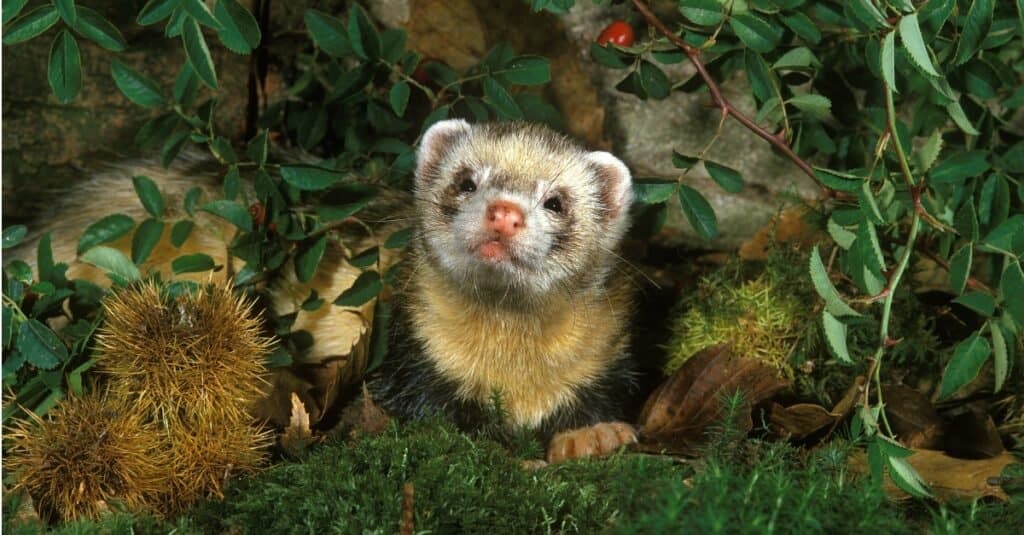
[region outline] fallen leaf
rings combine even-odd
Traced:
[[[832,424],[842,417],[841,413],[830,412],[820,405],[808,403],[797,404],[786,407],[773,402],[769,414],[769,422],[783,431],[793,440],[802,440]]]
[[[364,382],[362,388],[362,393],[359,399],[349,405],[343,410],[339,428],[349,431],[349,436],[366,435],[378,435],[384,432],[389,426],[391,419],[389,415],[375,403]]]
[[[300,457],[317,439],[313,434],[310,425],[310,416],[298,395],[294,393],[291,396],[291,412],[289,424],[279,438],[280,446],[285,453],[294,457]]]
[[[926,449],[948,449],[941,445],[943,430],[942,420],[932,404],[925,395],[914,389],[906,386],[895,385],[883,385],[883,398],[887,417],[894,433],[899,440],[908,447]]]
[[[914,453],[906,459],[920,475],[923,481],[928,484],[937,499],[941,501],[962,500],[991,497],[1004,501],[1010,499],[1002,487],[994,484],[1006,466],[1017,461],[1012,454],[1005,452],[991,459],[973,460],[954,458],[941,451],[922,449],[913,449]],[[858,451],[849,460],[851,468],[862,474],[868,475],[869,471],[866,452]],[[886,476],[884,489],[891,498],[899,500],[907,499],[911,496],[900,489]]]
[[[692,454],[705,442],[707,428],[718,423],[723,409],[723,398],[741,390],[745,406],[740,412],[739,420],[734,423],[740,431],[747,432],[754,426],[749,410],[787,386],[788,382],[779,377],[775,367],[752,358],[735,357],[727,344],[708,347],[689,359],[652,393],[645,404],[640,419],[641,449],[678,452],[684,454]]]
[[[957,456],[975,459],[995,457],[1003,453],[1005,449],[999,432],[993,420],[986,410],[974,404],[968,404],[946,414],[942,444],[941,449]]]
[[[806,216],[810,209],[802,205],[796,205],[784,209],[775,215],[748,240],[742,244],[738,250],[739,257],[744,260],[764,260],[768,258],[769,250],[782,244],[787,244],[802,250],[806,250],[819,241],[824,235],[813,226],[807,223]]]

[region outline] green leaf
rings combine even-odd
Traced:
[[[34,9],[11,24],[6,26],[2,40],[4,44],[14,44],[26,41],[35,37],[46,31],[60,20],[60,16],[56,9],[53,5],[44,5]],[[4,14],[6,18],[6,9]]]
[[[1000,280],[999,293],[1004,305],[1005,315],[1012,319],[1018,330],[1024,326],[1024,300],[1020,296],[1024,295],[1024,273],[1021,268],[1019,261],[1008,262],[1002,273]]]
[[[971,242],[976,242],[979,238],[979,227],[978,218],[974,208],[973,198],[967,197],[962,204],[960,209],[956,213],[954,219],[954,224],[955,228],[961,237]]]
[[[836,222],[834,217],[830,217],[827,223],[827,229],[830,235],[838,246],[845,250],[849,250],[854,243],[857,235],[853,232],[848,230]]]
[[[197,22],[204,25],[217,30],[221,30],[221,25],[217,19],[207,6],[205,0],[181,0],[181,4],[190,17]]]
[[[171,243],[176,248],[180,248],[189,237],[194,227],[193,221],[189,220],[181,220],[174,224],[171,231]]]
[[[551,81],[550,68],[550,63],[548,59],[540,56],[519,56],[509,61],[500,72],[506,81],[513,84],[524,85],[538,85],[547,83]]]
[[[223,195],[226,200],[234,201],[238,195],[241,188],[241,178],[237,165],[232,165],[223,180]]]
[[[118,28],[96,11],[84,6],[79,6],[76,22],[72,24],[72,28],[81,35],[91,40],[105,49],[115,52],[121,52],[127,47],[127,43]]]
[[[136,192],[142,204],[148,213],[155,218],[162,217],[165,207],[163,198],[157,186],[153,180],[145,176],[134,176],[132,180]]]
[[[974,380],[991,351],[988,340],[980,336],[977,331],[957,345],[953,357],[945,368],[941,382],[939,398],[943,399],[948,397],[967,384]]]
[[[348,259],[348,263],[354,267],[361,269],[364,269],[373,265],[376,264],[379,258],[379,247],[374,246],[353,256]]]
[[[828,118],[830,114],[831,102],[828,98],[817,94],[804,94],[795,96],[789,99],[787,103],[792,105],[811,116],[819,120]]]
[[[81,260],[85,262],[105,270],[125,282],[138,281],[141,277],[137,267],[124,254],[117,250],[106,246],[97,246],[90,249],[81,255]]]
[[[863,23],[872,30],[890,27],[884,15],[874,4],[873,0],[854,0],[848,3],[848,4],[857,20]]]
[[[987,234],[982,241],[986,245],[996,250],[1010,253],[1015,256],[1019,255],[1023,240],[1020,235],[1024,232],[1024,215],[1018,214],[1009,218]]]
[[[74,0],[53,0],[53,3],[61,17],[68,26],[74,26],[77,16],[77,9],[76,11]]]
[[[968,279],[973,258],[973,243],[967,243],[956,252],[951,259],[949,265],[950,286],[954,293],[961,294],[964,290]]]
[[[2,346],[6,351],[10,346],[13,337],[13,329],[14,317],[13,308],[5,304],[2,307],[2,322],[0,322],[2,326]],[[6,358],[4,363],[6,365]]]
[[[156,107],[164,104],[164,98],[157,84],[151,79],[132,69],[115,58],[111,62],[112,76],[119,90],[131,101],[144,107]]]
[[[300,282],[307,282],[311,280],[315,274],[318,266],[326,250],[327,242],[327,235],[322,235],[311,244],[306,243],[300,246],[295,258],[295,270],[296,276]]]
[[[591,42],[590,47],[591,58],[600,65],[615,69],[623,69],[628,67],[629,63],[623,59],[622,55],[614,49],[614,45],[610,44],[603,46]]]
[[[886,460],[889,467],[889,474],[894,484],[911,495],[919,498],[926,497],[931,495],[928,489],[918,473],[909,462],[904,459],[886,456]]]
[[[261,166],[266,163],[268,151],[268,130],[264,129],[259,132],[250,142],[247,149],[247,153],[251,159]]]
[[[316,46],[331,56],[340,57],[350,55],[353,51],[347,36],[347,31],[342,21],[332,16],[314,9],[306,9],[304,16],[306,26]]]
[[[909,55],[912,63],[920,69],[923,73],[936,78],[940,76],[933,66],[928,50],[921,33],[917,18],[917,13],[905,16],[900,20],[899,27],[899,32],[902,45]]]
[[[137,24],[144,26],[154,24],[168,17],[178,6],[181,0],[150,0],[140,11],[136,19]]]
[[[815,289],[825,302],[825,309],[834,316],[861,316],[861,314],[854,310],[842,300],[838,292],[830,280],[825,267],[821,260],[817,245],[815,246],[810,256],[810,263],[809,267],[811,279]]]
[[[2,22],[4,25],[8,24],[11,20],[18,16],[24,7],[28,2],[28,0],[4,0],[2,7]]]
[[[393,112],[399,117],[403,116],[409,101],[410,93],[410,87],[408,83],[404,81],[400,81],[393,86],[389,92],[389,99]]]
[[[194,18],[188,18],[184,22],[182,28],[182,39],[188,60],[196,74],[203,83],[212,89],[217,89],[218,84],[213,60],[206,42],[198,23]]]
[[[383,287],[380,275],[375,271],[364,271],[354,282],[352,287],[342,292],[334,302],[334,304],[339,306],[358,307],[368,302],[379,294]]]
[[[55,368],[68,357],[67,348],[49,327],[37,320],[31,318],[26,321],[22,322],[19,329],[17,342],[19,351],[25,356],[30,363],[42,370],[50,370]]]
[[[796,34],[801,38],[811,44],[818,44],[821,39],[821,34],[816,24],[808,17],[802,13],[798,12],[793,12],[780,17],[783,23]]]
[[[874,195],[871,189],[871,182],[867,180],[862,182],[862,186],[858,194],[859,205],[862,212],[869,221],[874,224],[883,224],[884,220]]]
[[[747,47],[757,52],[764,53],[771,52],[777,45],[781,37],[781,32],[763,19],[752,12],[731,16],[727,22],[739,38]]]
[[[258,23],[248,9],[239,4],[237,0],[217,0],[214,11],[214,15],[221,26],[217,36],[228,49],[240,54],[248,54],[259,45],[261,38],[261,33]]]
[[[675,151],[673,151],[672,158],[673,166],[678,169],[689,169],[693,167],[701,161],[699,157],[688,156]]]
[[[880,67],[884,82],[893,92],[897,92],[895,80],[895,32],[888,32],[883,39],[882,47],[880,57]]]
[[[962,30],[956,42],[957,46],[954,61],[954,65],[961,65],[967,62],[978,50],[987,35],[992,24],[994,4],[994,0],[973,0],[964,21]]]
[[[826,310],[822,310],[822,322],[827,341],[830,349],[835,357],[843,363],[852,364],[853,362],[849,354],[847,343],[847,326],[841,321],[836,318]]]
[[[27,227],[23,225],[13,225],[2,230],[2,248],[5,249],[18,245],[24,238],[27,233]]]
[[[994,391],[997,393],[1002,390],[1009,371],[1009,363],[1007,345],[1001,329],[996,322],[990,322],[989,324],[993,350],[994,361],[993,373],[994,371]]]
[[[800,46],[792,49],[784,54],[772,64],[772,70],[803,70],[820,67],[821,63],[815,55],[809,48]]]
[[[171,266],[174,274],[201,272],[214,269],[216,265],[212,257],[203,253],[196,253],[177,257],[173,260]]]
[[[141,264],[149,257],[159,241],[163,233],[164,227],[164,223],[155,219],[149,218],[142,222],[136,230],[133,236],[131,248],[132,261],[137,264]]]
[[[301,190],[308,191],[313,191],[325,189],[333,185],[343,179],[345,175],[340,172],[313,166],[299,165],[286,165],[280,167],[280,172],[282,177],[285,182]]]
[[[197,186],[190,189],[186,194],[183,200],[183,207],[189,216],[194,216],[196,204],[203,192],[198,186]]]
[[[49,83],[58,101],[65,104],[73,100],[80,90],[82,85],[81,70],[81,59],[78,45],[73,35],[66,30],[62,30],[54,40],[50,50],[48,74]]]
[[[713,239],[717,234],[717,221],[715,213],[705,198],[696,190],[686,185],[679,185],[678,194],[681,208],[692,228],[705,240]]]
[[[357,4],[352,4],[349,13],[348,30],[347,34],[353,51],[360,59],[374,61],[380,56],[381,46],[380,36],[363,9]]]
[[[252,218],[248,210],[237,202],[226,200],[218,200],[203,205],[200,209],[218,216],[228,221],[243,231],[251,231],[253,226],[252,223]]]
[[[991,317],[995,310],[995,301],[992,296],[978,291],[971,291],[953,300],[953,302],[960,304],[986,317]]]
[[[822,168],[814,168],[815,175],[821,183],[830,188],[838,191],[851,192],[857,192],[861,188],[864,178],[853,175]]]
[[[668,97],[671,91],[671,83],[668,78],[662,70],[651,62],[645,61],[641,61],[638,70],[638,79],[648,97],[658,100],[663,99]]]
[[[134,222],[131,217],[123,214],[114,214],[105,217],[88,226],[79,240],[77,250],[79,254],[97,245],[115,240],[127,234],[134,226]]]
[[[979,176],[990,169],[990,165],[987,160],[988,151],[978,150],[958,152],[939,163],[930,173],[932,183],[956,183],[961,182],[968,178]]]
[[[522,113],[515,101],[503,86],[497,80],[489,76],[483,80],[484,101],[488,104],[501,116],[506,119],[522,119]]]
[[[716,26],[724,20],[723,6],[714,0],[681,0],[679,3],[679,10],[689,20],[696,24],[704,26]]]
[[[677,191],[677,182],[673,180],[653,179],[638,178],[632,182],[632,186],[635,202],[639,204],[656,204],[665,202]]]
[[[768,66],[760,54],[759,54],[748,49],[744,54],[745,64],[745,69],[753,94],[758,102],[766,102],[775,97],[776,93],[775,87],[778,85],[777,80],[774,74],[770,72]]]
[[[739,193],[743,188],[744,183],[741,174],[734,169],[711,161],[705,160],[704,162],[706,170],[719,186],[729,193]]]
[[[399,230],[391,234],[382,245],[387,249],[397,249],[406,247],[413,233],[413,230],[410,226]]]
[[[913,159],[919,172],[927,172],[934,164],[943,146],[941,131],[936,129],[929,137],[920,150],[913,152]]]
[[[973,125],[967,117],[963,109],[958,100],[953,100],[946,105],[946,110],[950,117],[964,133],[971,135],[980,135],[980,133]]]

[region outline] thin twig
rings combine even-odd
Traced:
[[[731,116],[755,134],[764,139],[780,151],[807,175],[817,183],[821,184],[810,165],[796,154],[790,146],[783,140],[762,128],[732,105],[725,97],[707,69],[700,56],[700,50],[688,44],[672,31],[655,15],[643,0],[633,0],[633,4],[650,25],[656,29],[671,42],[686,53],[689,59],[707,86],[715,104],[723,113]],[[834,191],[826,186],[821,185],[824,198],[834,197]]]

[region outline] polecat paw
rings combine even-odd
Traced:
[[[557,434],[550,442],[547,455],[548,462],[553,463],[571,459],[589,457],[604,457],[614,452],[622,446],[637,442],[637,434],[633,426],[623,422],[605,422],[588,427],[576,429]]]

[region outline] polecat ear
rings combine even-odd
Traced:
[[[633,199],[631,174],[626,165],[615,156],[607,152],[595,151],[587,154],[586,158],[593,166],[596,172],[598,181],[601,186],[602,200],[608,208],[608,219],[613,220],[623,216],[628,210]]]
[[[415,178],[417,186],[425,185],[439,176],[439,166],[445,155],[458,140],[464,136],[468,135],[472,126],[463,119],[452,119],[440,121],[432,125],[423,135],[417,155],[417,166]]]

